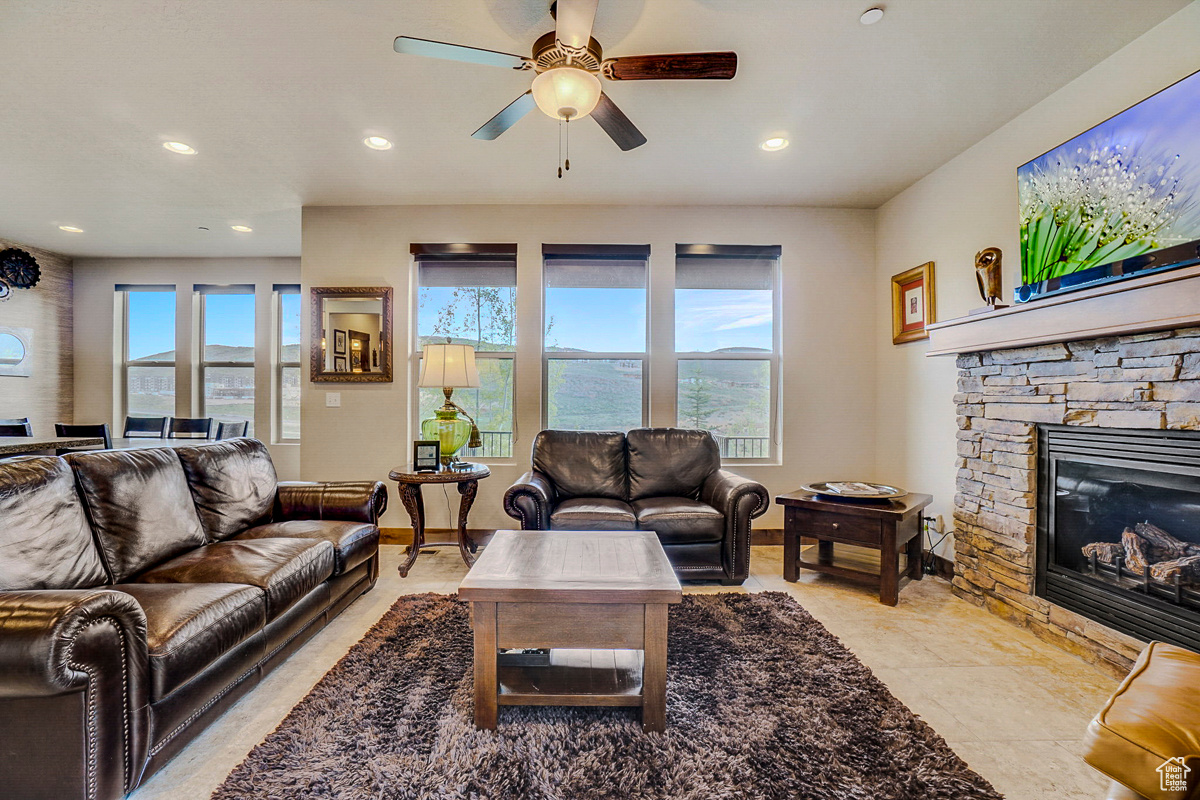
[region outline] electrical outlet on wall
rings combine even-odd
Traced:
[[[325,406],[328,408],[341,408],[341,392],[325,392]]]
[[[943,516],[939,514],[934,517],[934,530],[939,534],[943,533],[945,529]]]

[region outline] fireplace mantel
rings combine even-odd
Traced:
[[[929,326],[930,344],[929,357],[989,351],[1200,326],[1200,265],[1165,272],[1139,277],[982,314],[954,319]]]

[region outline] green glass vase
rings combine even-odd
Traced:
[[[422,435],[426,440],[435,439],[439,441],[442,464],[449,464],[453,461],[456,454],[469,440],[471,431],[471,424],[466,420],[459,418],[456,411],[452,409],[448,410],[440,409],[435,412],[435,418],[425,419],[421,424]]]

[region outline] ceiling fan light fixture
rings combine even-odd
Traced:
[[[563,66],[543,71],[534,79],[531,87],[534,100],[541,111],[552,118],[566,120],[585,117],[593,111],[599,100],[601,93],[600,81],[594,74],[576,67]]]

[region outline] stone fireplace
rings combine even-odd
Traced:
[[[1148,524],[1181,540],[1200,544],[1200,528],[1193,527],[1191,513],[1200,509],[1200,449],[1173,465],[1136,463],[1165,437],[1137,436],[1137,432],[1200,431],[1200,328],[1190,328],[968,353],[958,355],[958,467],[955,501],[955,593],[1033,631],[1039,636],[1117,673],[1126,671],[1148,638],[1166,638],[1160,624],[1183,625],[1183,635],[1200,635],[1200,593],[1193,593],[1186,571],[1173,573],[1164,567],[1159,581],[1137,557],[1139,542],[1130,540],[1133,559],[1120,546],[1125,527]],[[1095,452],[1104,442],[1115,438],[1129,445],[1123,465],[1135,471],[1120,475],[1112,456]],[[1070,466],[1060,460],[1051,465],[1044,450],[1054,443],[1087,451]],[[1133,617],[1144,616],[1141,628],[1113,605],[1111,589],[1129,591]],[[1184,557],[1191,551],[1163,540],[1166,550],[1152,552],[1154,564]],[[1070,436],[1072,429],[1082,434],[1112,431],[1101,437]],[[1165,440],[1198,443],[1200,439],[1186,435]],[[1134,506],[1118,513],[1108,508],[1114,503]],[[1081,516],[1088,509],[1105,509],[1106,518],[1097,512]],[[1056,507],[1046,508],[1053,498],[1063,500]],[[1084,546],[1097,544],[1085,557]]]

